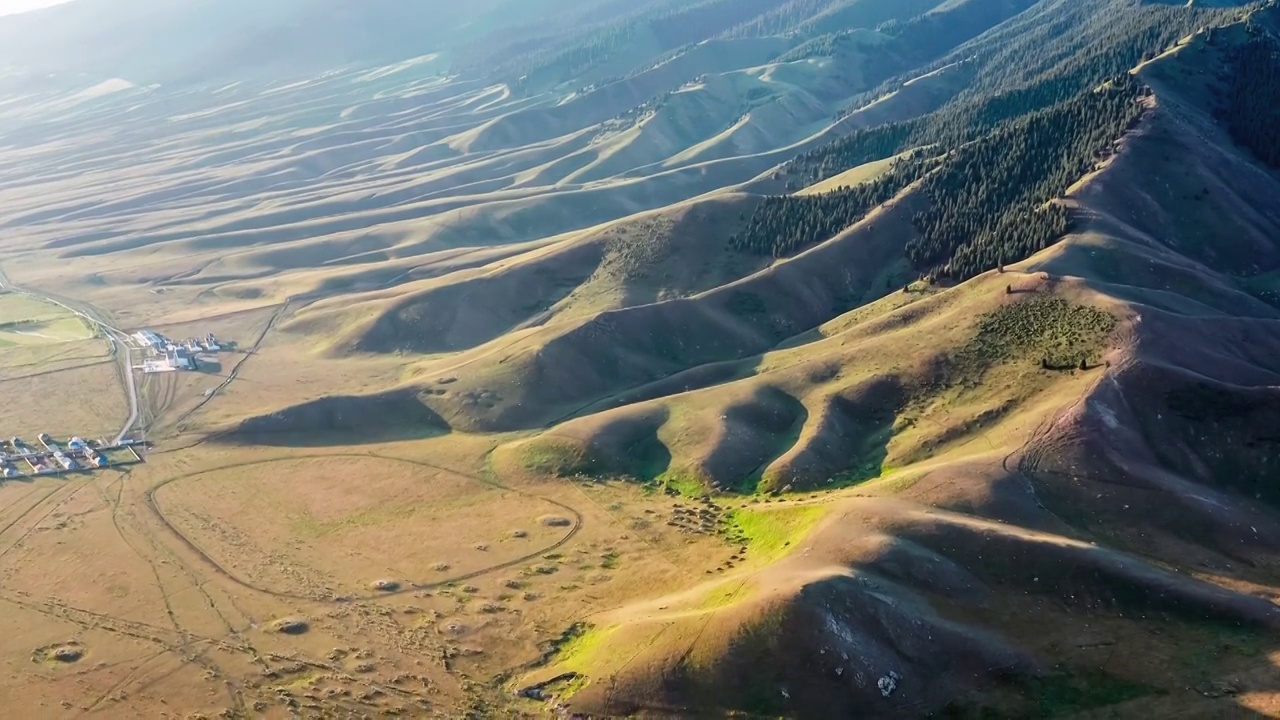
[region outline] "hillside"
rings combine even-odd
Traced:
[[[1255,638],[1247,651],[1230,641],[1213,661],[1264,714],[1274,711],[1274,672],[1264,672],[1280,622],[1273,592],[1280,529],[1268,478],[1274,475],[1280,311],[1241,293],[1228,258],[1206,263],[1204,244],[1246,230],[1207,231],[1202,224],[1224,204],[1277,192],[1280,177],[1264,169],[1214,118],[1214,89],[1245,32],[1238,26],[1193,39],[1143,67],[1138,76],[1154,88],[1154,109],[1105,169],[1076,186],[1067,200],[1079,229],[1027,261],[918,298],[892,296],[828,323],[811,335],[742,365],[739,381],[647,401],[576,420],[510,448],[511,462],[560,457],[559,473],[620,474],[685,491],[751,493],[856,487],[775,505],[744,504],[744,564],[724,567],[697,589],[597,616],[587,636],[527,682],[573,673],[590,680],[569,701],[573,710],[622,713],[681,707],[818,717],[835,711],[893,717],[944,706],[951,713],[1052,714],[1109,706],[1126,718],[1171,712],[1215,715],[1212,691],[1187,698],[1174,678],[1209,636]],[[753,559],[756,544],[775,532],[789,533],[797,550],[780,563]],[[1275,207],[1240,204],[1262,210],[1257,237],[1277,238]],[[1110,661],[1098,669],[1091,654],[1103,646]],[[1133,636],[1160,632],[1135,653]],[[876,681],[894,677],[891,697]],[[1259,239],[1259,258],[1276,247]]]
[[[1280,714],[1280,153],[1280,7],[1272,0],[645,0],[425,2],[119,3],[82,1],[0,20],[0,345],[11,453],[1,457],[0,558],[8,706],[114,716],[767,717],[1226,717]],[[101,469],[22,465],[19,438],[41,432],[134,440]],[[145,327],[179,341],[217,336],[218,349],[193,350],[197,371],[157,372],[132,333]]]

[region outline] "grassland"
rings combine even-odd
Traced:
[[[112,360],[111,346],[82,319],[66,308],[21,293],[0,291],[0,388],[4,389],[7,427],[4,436],[25,436],[30,439],[40,432],[48,432],[62,438],[77,435],[90,437],[111,433],[127,414],[117,367]]]
[[[22,295],[6,292],[0,295],[0,350],[20,346],[48,346],[88,339],[94,336],[92,329],[68,310]]]
[[[0,108],[0,122],[29,128],[1,150],[4,272],[22,286],[70,297],[124,330],[150,326],[176,338],[212,332],[237,345],[203,370],[139,379],[147,462],[127,469],[0,484],[0,704],[34,715],[293,717],[545,715],[558,703],[594,715],[762,713],[806,717],[921,714],[924,709],[1026,716],[1208,717],[1280,712],[1275,637],[1280,525],[1273,508],[1278,340],[1271,268],[1280,221],[1265,211],[1280,185],[1219,135],[1207,106],[1223,54],[1202,37],[1138,70],[1156,89],[1150,114],[1107,165],[1072,189],[1073,232],[1058,245],[959,285],[917,281],[903,254],[928,199],[910,188],[855,226],[787,260],[735,252],[729,242],[788,158],[848,129],[918,116],[949,100],[975,79],[967,64],[946,65],[835,121],[831,108],[863,91],[870,60],[773,62],[789,40],[712,41],[687,50],[711,68],[682,78],[683,55],[599,88],[530,95],[439,76],[431,63],[332,73],[298,85],[242,84],[203,94],[132,88],[74,104],[52,87]],[[0,416],[15,435],[112,433],[127,412],[110,344],[62,307],[0,293]],[[879,159],[806,191],[874,179],[892,159]],[[145,138],[118,119],[147,117]],[[890,698],[876,683],[900,675]]]

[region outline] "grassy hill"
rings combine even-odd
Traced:
[[[1265,268],[1276,219],[1248,214],[1249,229],[1201,226],[1237,197],[1271,193],[1277,177],[1233,143],[1214,115],[1213,91],[1245,30],[1235,27],[1195,36],[1138,71],[1155,90],[1155,108],[1106,167],[1077,185],[1067,200],[1079,225],[1065,240],[1025,261],[951,287],[891,295],[720,373],[711,387],[665,393],[567,423],[502,451],[510,463],[542,463],[543,471],[632,478],[683,494],[734,497],[754,532],[780,532],[796,550],[784,560],[724,566],[695,590],[601,614],[583,638],[523,682],[574,674],[569,704],[576,711],[627,713],[675,708],[820,717],[835,707],[879,717],[940,707],[951,713],[1060,714],[1105,708],[1124,717],[1188,707],[1212,714],[1205,696],[1175,702],[1185,665],[1207,637],[1272,636],[1280,616],[1269,596],[1244,589],[1275,583],[1273,553],[1280,534],[1267,478],[1273,475],[1280,325],[1274,308],[1247,296],[1236,273],[1243,269],[1219,243],[1259,228],[1257,245],[1232,246]],[[1100,614],[1137,628],[1159,623],[1162,640],[1119,663],[1097,666],[1085,650],[1067,650],[1062,639],[1096,636]],[[1269,642],[1246,649],[1229,641],[1208,672],[1242,672],[1276,650]],[[819,517],[796,526],[782,520],[808,508]],[[893,678],[894,693],[882,694],[879,678]]]
[[[229,340],[195,372],[142,379],[135,433],[156,443],[152,456],[124,474],[4,484],[2,562],[21,630],[0,651],[39,661],[0,687],[39,687],[46,707],[62,698],[68,676],[98,698],[85,713],[127,696],[146,713],[188,680],[206,696],[191,708],[238,717],[270,699],[319,716],[352,714],[817,717],[1225,717],[1280,714],[1280,430],[1280,175],[1271,123],[1280,67],[1280,23],[1275,2],[1104,0],[598,0],[573,4],[496,0],[430,13],[325,0],[323,18],[283,6],[228,20],[205,3],[152,15],[121,6],[138,27],[97,47],[101,8],[39,15],[84,47],[62,59],[34,52],[0,109],[0,283],[67,300],[96,323]],[[100,389],[138,360],[87,325],[51,344],[37,333],[49,320],[20,304],[12,307],[9,379],[40,383],[3,417],[28,428],[40,405],[124,414]],[[138,51],[123,40],[158,26],[173,66],[156,78],[131,78]],[[210,12],[244,37],[274,39],[230,62],[240,44],[180,45]],[[112,672],[68,674],[46,661],[69,633]],[[133,660],[106,633],[157,645]],[[14,49],[31,20],[0,21]],[[152,604],[117,617],[139,587]],[[307,32],[333,41],[290,54]],[[54,60],[78,69],[43,82]],[[116,544],[128,562],[98,562]]]

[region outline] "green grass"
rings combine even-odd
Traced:
[[[595,661],[605,640],[614,632],[613,628],[601,628],[583,623],[578,623],[571,627],[560,640],[554,656],[557,664],[575,672],[588,673],[597,665]]]
[[[1265,662],[1268,650],[1266,639],[1258,633],[1243,627],[1228,627],[1207,623],[1197,623],[1171,628],[1169,632],[1186,632],[1188,641],[1182,645],[1188,649],[1184,656],[1178,657],[1178,663],[1191,681],[1198,683],[1207,682],[1219,677],[1233,665]]]
[[[755,561],[770,562],[786,554],[816,526],[829,510],[829,505],[821,504],[774,507],[762,507],[740,508],[729,513],[731,531],[743,537],[748,548],[748,557]]]
[[[886,469],[881,479],[874,484],[875,489],[879,490],[891,495],[899,494],[908,490],[924,477],[926,473],[900,473],[892,472]]]
[[[893,436],[894,416],[888,415],[879,425],[868,428],[870,432],[861,440],[864,451],[858,456],[858,465],[834,476],[835,487],[851,487],[882,476],[885,472],[883,463],[887,457],[887,447]]]
[[[695,475],[685,471],[669,470],[662,473],[655,478],[656,482],[671,488],[686,497],[699,497],[706,493],[706,483]]]
[[[1034,701],[1038,717],[1049,718],[1062,716],[1114,705],[1158,692],[1156,688],[1133,682],[1096,669],[1061,672],[1029,680],[1029,697]]]
[[[541,474],[565,477],[580,474],[590,474],[593,468],[582,447],[571,441],[554,438],[540,438],[523,445],[519,450],[519,464],[526,469]]]
[[[58,306],[38,300],[26,295],[6,291],[0,293],[0,323],[27,320],[46,320],[71,315],[68,311]]]
[[[54,344],[94,338],[94,330],[82,320],[64,308],[25,296],[11,293],[0,293],[0,347]]]

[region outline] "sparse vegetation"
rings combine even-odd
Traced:
[[[1058,296],[1036,295],[1030,299],[1006,304],[980,318],[974,338],[957,355],[957,366],[965,373],[979,373],[994,364],[1009,360],[1033,358],[1053,368],[1074,369],[1084,359],[1096,357],[1116,323],[1114,316],[1096,308],[1072,303]]]

